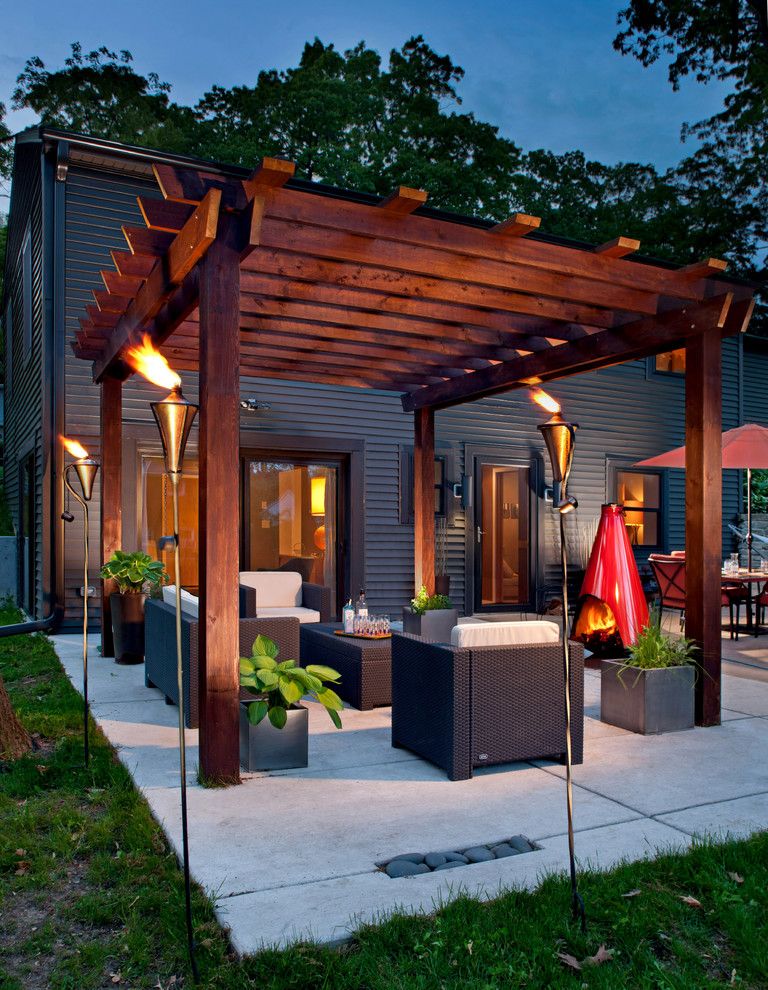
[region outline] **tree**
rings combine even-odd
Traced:
[[[29,734],[18,718],[11,705],[9,697],[3,681],[0,676],[0,758],[7,759],[17,759],[32,749],[32,740]]]

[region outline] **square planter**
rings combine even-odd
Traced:
[[[419,636],[427,642],[442,643],[450,643],[451,631],[458,621],[458,609],[442,609],[426,611],[423,615],[415,614],[410,607],[404,607],[403,612],[403,632]]]
[[[689,665],[676,667],[640,670],[626,667],[621,677],[622,661],[604,660],[601,671],[601,721],[638,733],[653,734],[689,729],[694,726],[694,694],[695,668]]]
[[[308,710],[301,705],[288,709],[286,725],[281,729],[276,729],[266,717],[257,725],[251,725],[248,716],[248,703],[240,701],[240,761],[243,768],[250,771],[302,768],[308,766]]]

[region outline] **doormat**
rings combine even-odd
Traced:
[[[417,853],[401,854],[377,865],[382,872],[395,879],[448,870],[484,862],[507,858],[535,851],[540,848],[523,835],[517,835],[508,839],[500,841],[453,851],[430,852],[425,854]]]

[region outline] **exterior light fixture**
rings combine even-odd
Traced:
[[[68,464],[64,472],[64,484],[75,500],[81,504],[84,513],[83,592],[83,696],[84,700],[83,721],[84,747],[84,763],[87,768],[89,764],[89,725],[88,674],[88,654],[87,633],[88,629],[89,551],[89,506],[97,473],[100,465],[81,444],[64,436],[60,436],[62,444],[75,459],[72,463]],[[70,481],[70,473],[75,470],[79,492]],[[67,522],[73,521],[74,517],[71,512],[62,512],[62,518]]]
[[[270,410],[272,404],[255,398],[240,399],[240,407],[246,411],[252,413]]]
[[[126,358],[130,365],[151,383],[170,390],[165,398],[150,404],[161,438],[166,473],[171,483],[173,514],[173,537],[175,589],[175,601],[180,779],[183,865],[185,893],[185,911],[188,951],[194,982],[199,984],[199,974],[196,961],[191,905],[186,776],[185,716],[182,650],[179,519],[178,486],[182,476],[184,455],[188,438],[199,407],[183,398],[180,376],[170,368],[164,356],[156,350],[150,338],[145,335],[142,344],[127,350]]]
[[[577,500],[567,494],[567,485],[573,461],[576,425],[562,419],[560,405],[542,389],[532,389],[532,400],[551,414],[549,419],[537,427],[542,434],[550,458],[555,492],[553,503],[558,512],[560,539],[562,581],[562,635],[566,744],[566,790],[568,839],[572,910],[574,919],[579,919],[582,930],[586,930],[586,916],[584,902],[578,890],[576,870],[573,818],[572,762],[571,704],[571,676],[570,649],[568,635],[568,575],[565,533],[565,517],[577,507]]]
[[[310,509],[311,515],[316,516],[324,517],[326,510],[326,476],[312,477],[310,483]]]

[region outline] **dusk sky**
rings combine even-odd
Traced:
[[[288,68],[298,62],[304,42],[317,36],[343,50],[361,39],[384,54],[419,32],[440,54],[448,54],[467,71],[460,88],[464,109],[500,127],[501,133],[527,149],[542,147],[559,152],[577,148],[606,163],[628,160],[650,161],[661,167],[676,163],[690,148],[679,141],[680,124],[710,115],[721,105],[722,89],[689,81],[675,94],[667,82],[665,64],[645,70],[635,59],[621,56],[611,48],[622,0],[590,0],[580,3],[557,0],[517,0],[477,2],[473,7],[457,0],[374,3],[347,0],[301,1],[269,6],[250,0],[220,0],[215,4],[198,0],[136,0],[128,6],[96,0],[63,3],[46,0],[6,9],[0,41],[0,99],[8,105],[15,80],[27,57],[39,54],[50,68],[59,67],[69,52],[69,42],[80,39],[85,50],[103,45],[132,51],[138,72],[155,71],[173,86],[173,98],[191,104],[214,82],[225,86],[254,82],[260,68]],[[15,131],[33,122],[32,114],[10,113],[10,127]]]

